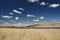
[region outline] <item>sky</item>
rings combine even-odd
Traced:
[[[0,0],[0,26],[23,26],[28,25],[35,24],[43,22],[52,23],[56,22],[60,22],[60,0]]]

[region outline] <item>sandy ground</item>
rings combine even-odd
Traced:
[[[0,28],[0,40],[60,40],[60,29],[16,29],[12,28],[14,29],[10,28]]]

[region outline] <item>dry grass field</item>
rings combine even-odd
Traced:
[[[22,29],[10,28],[0,28],[0,40],[60,40],[60,29]]]

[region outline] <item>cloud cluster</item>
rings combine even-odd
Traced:
[[[23,13],[21,12],[25,10],[22,8],[20,8],[18,9],[22,11],[14,10],[10,10],[17,14],[21,14]],[[13,15],[13,13],[11,12],[8,13],[11,15]]]
[[[18,14],[22,14],[22,12],[20,12],[25,10],[22,8],[20,8],[18,9],[22,11],[15,10],[11,10],[15,13]],[[19,17],[15,17],[15,20],[19,20]],[[11,12],[8,14],[13,15],[13,13]]]
[[[43,2],[42,2],[39,4],[44,6],[48,5],[48,7],[55,8],[59,7],[60,5],[60,4],[57,4],[53,3],[55,4],[50,4]]]
[[[13,26],[18,27],[22,27],[22,23],[14,23]]]
[[[40,22],[38,21],[42,20],[46,18],[43,16],[39,17],[36,17],[38,18],[32,21],[36,22]]]
[[[60,5],[60,4],[55,4],[57,3],[49,4],[47,1],[47,3],[43,1],[44,2],[39,3],[39,0],[28,0],[28,2],[33,2],[31,3],[38,2],[39,5],[40,3],[40,6],[47,6],[48,4],[48,7],[55,8],[59,7]]]
[[[55,3],[53,4],[49,4],[43,1],[44,2],[39,3],[40,6],[47,6],[48,4],[48,7],[55,8],[59,7],[60,5],[60,4],[55,4]],[[21,26],[23,24],[21,23],[17,23],[11,24],[7,22],[4,22],[3,25],[10,25],[11,26],[12,25],[17,26]],[[11,12],[9,14],[13,16],[4,15],[1,15],[2,18],[6,18],[9,19],[13,17],[14,14]],[[22,8],[20,8],[18,9],[22,11],[15,10],[13,9],[12,11],[17,14],[22,14],[22,12],[20,12],[25,10]],[[39,18],[32,21],[36,22],[40,22],[38,21],[42,20],[46,18],[43,16],[39,17],[37,17]],[[28,14],[25,16],[30,17],[36,17],[37,18],[35,15],[31,14]],[[32,3],[40,1],[38,0],[28,0],[28,2],[32,2]],[[16,22],[18,20],[19,20],[20,17],[16,16],[18,17],[15,17]],[[14,19],[13,22],[15,22]],[[1,19],[1,21],[2,21],[2,20]]]
[[[22,14],[22,12],[25,10],[23,8],[19,8],[19,10],[21,10],[21,12],[17,10],[11,10],[9,13],[12,16],[9,16],[9,15],[0,15],[2,18],[5,18],[5,19],[11,19],[11,18],[15,18],[16,21],[19,20],[20,17],[18,16],[17,17],[14,17],[14,13],[16,13],[16,16],[17,14]],[[1,22],[2,20],[0,20]],[[14,11],[12,12],[12,11]],[[15,12],[13,13],[13,12]]]
[[[6,22],[2,22],[4,23],[0,24],[0,26],[10,26],[21,27],[25,27],[29,25],[29,24],[22,23],[18,22],[19,23],[15,22],[17,23],[13,22],[13,23]],[[13,21],[15,21],[14,19]]]

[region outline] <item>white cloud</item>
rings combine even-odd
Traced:
[[[40,17],[38,18],[40,19],[44,19],[46,17],[42,16]]]
[[[32,20],[35,22],[41,21],[38,19],[34,19],[36,20]]]
[[[22,14],[22,12],[15,10],[11,10],[14,12],[18,14]]]
[[[20,17],[15,17],[15,20],[18,20],[19,18]]]
[[[41,2],[40,6],[41,5],[46,5],[46,3],[45,2]]]
[[[56,8],[60,6],[59,4],[52,4],[48,7]]]
[[[25,10],[22,8],[18,8],[23,11]]]
[[[4,15],[6,16],[2,15],[0,16],[3,18],[8,18],[9,19],[13,17],[14,16],[10,16]]]
[[[12,24],[13,26],[18,27],[22,27],[22,23],[16,23]]]
[[[0,26],[10,26],[21,27],[25,27],[29,25],[29,24],[18,22],[14,21],[16,20],[12,20],[11,19],[12,23],[10,21],[10,23],[5,21],[1,23],[0,22]]]
[[[22,23],[12,23],[14,24],[7,22],[2,22],[4,23],[0,24],[0,26],[10,26],[21,27],[23,26]]]
[[[37,17],[35,15],[29,14],[28,13],[27,17]]]
[[[14,23],[13,25],[16,27],[25,27],[30,25],[31,24],[21,23]]]
[[[22,27],[22,23],[16,23],[18,22],[14,23],[4,22],[1,24],[0,25],[1,26],[13,26],[18,27]],[[15,20],[14,19],[14,21],[15,21]]]
[[[9,14],[13,15],[14,14],[10,12]]]
[[[28,0],[28,2],[32,2],[32,3],[40,1],[38,0]]]

